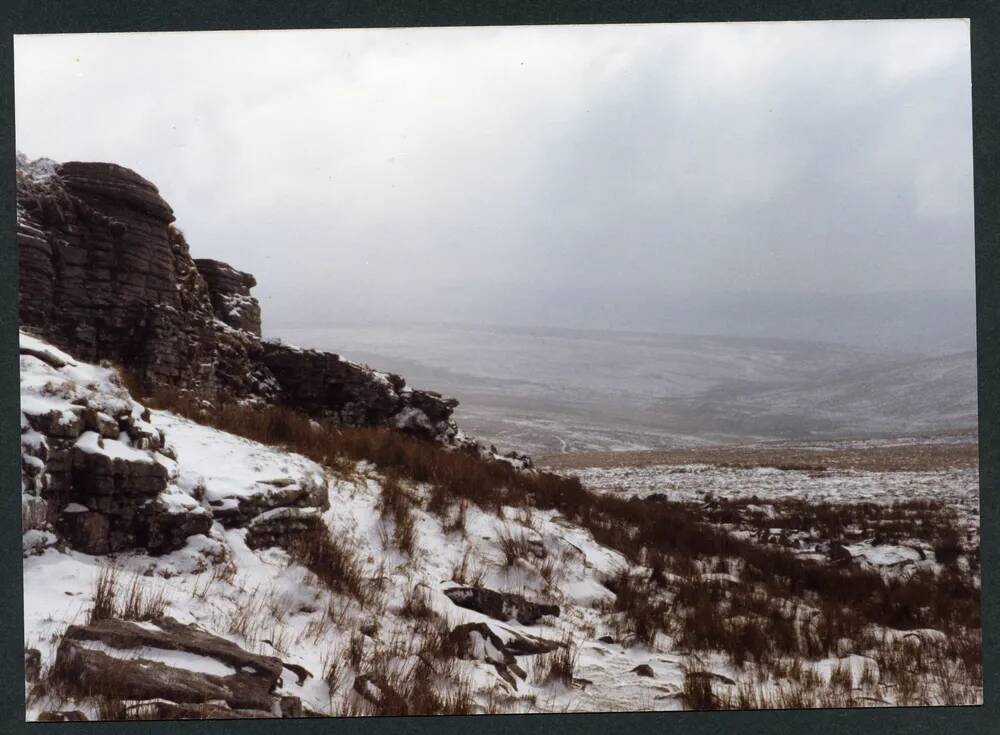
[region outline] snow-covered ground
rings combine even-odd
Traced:
[[[429,605],[452,625],[484,621],[499,631],[512,631],[558,641],[568,638],[581,641],[577,675],[594,682],[584,690],[556,685],[533,685],[529,660],[527,681],[519,685],[520,708],[536,711],[611,709],[678,708],[680,701],[656,698],[678,692],[683,676],[676,658],[642,647],[627,649],[595,640],[609,633],[596,606],[614,597],[600,582],[626,566],[621,555],[597,545],[586,531],[567,525],[551,513],[504,509],[505,518],[468,507],[464,533],[445,531],[436,516],[417,510],[416,547],[411,559],[394,548],[379,513],[380,475],[361,464],[350,480],[326,475],[324,482],[332,505],[323,518],[333,534],[357,550],[368,578],[382,578],[386,608],[380,613],[362,608],[348,597],[327,591],[281,549],[250,550],[245,543],[246,529],[226,530],[217,522],[208,535],[192,537],[185,549],[156,558],[142,553],[121,553],[110,559],[51,548],[24,559],[25,645],[41,650],[43,665],[52,664],[60,636],[69,624],[84,622],[102,566],[112,562],[128,575],[143,575],[142,584],[167,598],[166,614],[228,638],[254,652],[276,655],[315,674],[300,687],[291,675],[285,677],[283,692],[300,696],[307,708],[336,715],[353,695],[350,684],[356,672],[346,671],[334,692],[321,678],[330,656],[344,656],[353,633],[375,622],[379,632],[365,641],[373,648],[412,634],[412,623],[398,612],[411,589],[420,589]],[[188,487],[203,483],[210,497],[252,491],[273,478],[319,471],[308,460],[206,428],[166,413],[154,412],[153,423],[165,429],[178,452],[178,472]],[[513,620],[503,623],[453,604],[443,591],[459,584],[452,579],[463,564],[484,586],[552,600],[564,607],[561,615],[527,627]],[[507,567],[496,537],[502,532],[526,534],[540,542],[547,558],[557,560],[555,576],[546,581],[533,562]],[[507,687],[488,663],[460,662],[484,699],[490,689]],[[244,635],[232,633],[233,624],[249,609],[255,620]],[[658,673],[655,680],[628,673],[640,663],[650,663]],[[219,564],[232,564],[232,577],[220,579]],[[47,703],[41,701],[29,714],[30,719]],[[193,468],[185,465],[186,456],[195,457]]]
[[[811,505],[838,506],[875,505],[889,510],[919,503],[939,504],[952,519],[954,527],[967,546],[979,546],[979,475],[977,463],[947,448],[969,441],[968,435],[944,435],[936,437],[921,436],[873,440],[846,440],[776,445],[787,452],[801,451],[812,457],[831,460],[826,467],[778,468],[762,459],[774,457],[775,445],[751,445],[742,450],[692,450],[678,454],[678,461],[620,464],[606,461],[610,455],[597,455],[596,466],[589,466],[583,457],[576,466],[564,461],[561,474],[578,477],[587,487],[599,492],[642,499],[655,495],[668,501],[698,506],[729,502],[740,504],[747,513],[780,519],[785,501]],[[935,569],[931,542],[911,536],[891,543],[874,532],[856,534],[850,540],[825,538],[805,529],[789,529],[783,525],[770,531],[774,537],[783,536],[806,554],[818,543],[841,542],[857,562],[905,573],[920,568]],[[888,449],[897,465],[908,455],[920,455],[930,446],[946,449],[939,463],[922,458],[915,469],[871,469],[867,450]],[[761,524],[727,525],[739,537],[753,537]],[[743,456],[744,466],[720,460]],[[703,461],[692,461],[701,454]]]
[[[861,502],[887,504],[916,500],[944,500],[972,510],[978,509],[979,489],[978,470],[973,467],[951,468],[919,472],[907,471],[828,470],[820,472],[805,470],[786,470],[770,467],[725,467],[709,464],[683,464],[639,467],[591,468],[571,471],[589,487],[603,491],[643,496],[653,493],[665,493],[671,501],[688,502],[703,500],[706,495],[729,498],[748,498],[752,496],[768,500],[791,498],[812,502],[845,503]]]
[[[21,346],[46,351],[67,364],[60,369],[32,356],[22,356],[22,404],[34,411],[70,412],[73,399],[98,399],[111,411],[129,411],[151,436],[165,436],[164,454],[134,444],[126,438],[97,440],[84,434],[80,439],[91,451],[147,456],[166,465],[170,480],[168,494],[180,511],[214,513],[209,532],[189,537],[184,548],[156,557],[137,550],[95,557],[48,543],[28,545],[24,561],[25,648],[38,648],[43,668],[51,666],[66,626],[87,621],[99,575],[110,564],[120,570],[124,588],[135,582],[150,595],[163,595],[165,614],[228,639],[252,652],[273,655],[312,674],[301,681],[287,670],[278,693],[299,696],[307,709],[329,715],[364,713],[352,684],[371,662],[394,669],[416,666],[415,650],[402,642],[418,640],[425,632],[405,608],[416,595],[451,628],[462,623],[485,623],[502,635],[517,634],[570,644],[576,661],[572,682],[543,679],[546,657],[520,656],[527,677],[512,687],[489,661],[489,645],[480,651],[481,659],[455,661],[456,677],[439,681],[443,694],[464,682],[478,711],[527,712],[681,710],[686,676],[693,664],[735,691],[735,683],[754,682],[754,670],[737,667],[717,653],[682,650],[671,636],[660,631],[649,646],[622,637],[621,616],[611,609],[616,596],[606,585],[622,571],[648,577],[651,570],[629,564],[621,554],[596,542],[590,532],[553,512],[524,507],[487,510],[468,505],[463,524],[454,525],[426,508],[431,488],[403,481],[415,521],[415,549],[405,554],[394,542],[394,522],[380,510],[386,479],[364,461],[339,474],[294,453],[239,438],[160,410],[145,415],[107,368],[85,365],[29,337]],[[665,493],[672,500],[703,502],[707,496],[756,496],[762,501],[790,496],[808,500],[886,502],[898,499],[947,497],[978,518],[977,473],[973,467],[919,473],[854,471],[812,472],[686,464],[576,470],[586,484],[602,492]],[[248,529],[219,521],[248,506],[253,512],[290,499],[325,497],[329,506],[320,512],[331,537],[355,553],[371,598],[365,602],[331,590],[281,548],[252,549],[247,543]],[[504,622],[456,605],[444,592],[469,583],[559,605],[560,613],[527,626],[513,619]],[[806,663],[823,682],[849,671],[855,685],[873,660],[846,652]],[[160,651],[146,652],[155,659],[196,671],[217,670],[219,662]],[[96,715],[93,702],[57,702],[29,697],[28,719],[55,705]],[[707,560],[691,577],[694,582],[740,584],[738,576],[714,573]],[[503,537],[523,538],[532,551],[510,564],[502,547]],[[884,552],[873,564],[896,563],[907,551]],[[894,694],[883,688],[876,703],[894,703]],[[23,442],[38,441],[25,420]],[[905,636],[905,632],[880,629],[880,636]],[[651,677],[633,671],[645,664]]]

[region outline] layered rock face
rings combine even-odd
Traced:
[[[213,516],[173,484],[172,453],[161,430],[151,424],[149,412],[133,401],[111,369],[81,364],[68,355],[30,337],[22,336],[20,344],[22,444],[22,524],[32,537],[25,544],[45,545],[54,541],[53,530],[71,547],[92,554],[104,554],[142,546],[154,554],[181,548],[189,536],[209,531]]]
[[[257,301],[249,292],[256,284],[256,279],[250,274],[239,271],[223,262],[209,259],[194,259],[195,266],[208,285],[211,303],[216,317],[233,329],[244,331],[259,337],[261,333],[261,312]]]
[[[173,225],[174,213],[153,184],[127,168],[107,163],[28,161],[19,155],[17,173],[17,238],[19,249],[19,318],[21,326],[85,361],[108,359],[131,371],[144,381],[188,390],[209,401],[242,400],[285,403],[314,416],[349,426],[382,426],[400,429],[425,439],[451,441],[457,432],[451,418],[456,402],[433,393],[409,389],[401,377],[378,372],[328,353],[300,350],[261,341],[261,308],[251,293],[255,278],[220,261],[192,258],[183,234]]]
[[[18,172],[19,317],[23,326],[37,328],[46,338],[84,360],[112,359],[155,381],[212,391],[215,387],[212,312],[207,308],[208,290],[188,254],[183,238],[172,226],[173,212],[151,183],[127,169],[111,164],[70,163],[58,165],[50,164],[33,169],[21,167]]]

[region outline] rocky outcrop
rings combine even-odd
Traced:
[[[171,485],[170,456],[163,433],[149,422],[149,413],[128,395],[113,370],[76,363],[70,356],[29,337],[21,337],[21,368],[22,520],[26,530],[56,530],[71,547],[94,555],[142,547],[156,554],[182,547],[188,536],[209,531],[212,515]]]
[[[85,361],[110,360],[134,373],[140,381],[187,390],[209,401],[283,402],[313,416],[348,426],[378,426],[399,429],[424,439],[450,441],[457,433],[451,418],[456,402],[430,392],[411,390],[399,376],[381,373],[329,354],[261,342],[261,307],[250,291],[256,284],[254,277],[218,260],[192,259],[184,235],[174,225],[174,212],[152,183],[127,168],[107,163],[29,161],[19,155],[17,170],[17,239],[19,250],[19,319],[22,326]]]
[[[329,501],[324,480],[320,478],[301,477],[297,479],[283,478],[259,481],[255,485],[261,491],[230,498],[210,501],[213,517],[228,528],[237,527],[244,527],[252,523],[264,523],[267,519],[268,515],[278,511],[308,510],[325,509],[329,507]]]
[[[48,339],[83,360],[111,359],[151,380],[213,392],[216,385],[214,370],[214,332],[207,288],[191,260],[181,233],[171,226],[174,215],[153,184],[129,170],[113,164],[29,162],[19,160],[17,182],[17,239],[19,250],[19,318],[22,325],[35,328]]]
[[[479,660],[493,665],[499,676],[513,688],[517,688],[516,676],[522,680],[526,678],[526,673],[516,662],[514,655],[506,649],[504,642],[484,623],[469,623],[457,627],[451,631],[448,641],[458,659]]]
[[[335,354],[300,349],[277,343],[263,343],[262,359],[282,387],[282,399],[291,406],[344,426],[387,426],[418,436],[443,441],[454,439],[456,428],[450,414],[458,404],[456,400],[442,398],[438,393],[410,389],[401,376],[381,372],[343,359]]]
[[[505,621],[514,619],[525,625],[533,625],[544,616],[558,616],[561,610],[557,605],[541,604],[529,601],[523,596],[512,593],[501,592],[479,587],[460,587],[444,590],[444,594],[457,606],[473,610],[498,620]]]
[[[525,671],[518,665],[516,657],[548,653],[557,650],[561,644],[543,639],[516,634],[512,634],[509,640],[505,641],[484,622],[463,624],[452,629],[446,641],[447,649],[458,659],[483,661],[492,665],[499,676],[513,688],[517,690],[517,678],[523,680],[527,677]]]
[[[161,421],[154,427],[152,414],[132,398],[113,369],[86,364],[36,338],[20,334],[22,482],[22,519],[25,554],[39,553],[59,543],[90,554],[103,554],[141,547],[154,555],[182,548],[191,535],[208,534],[215,520],[227,528],[247,528],[246,542],[253,548],[276,546],[288,548],[295,539],[323,524],[319,512],[329,507],[327,479],[322,467],[302,457],[290,458],[280,451],[258,446],[253,470],[244,466],[245,454],[220,452],[230,460],[195,473],[166,435]],[[229,452],[242,449],[241,439],[211,434],[194,441],[181,430],[174,437],[186,451],[210,441],[230,441]]]
[[[147,623],[137,623],[111,619],[84,626],[73,625],[68,628],[58,648],[54,671],[65,686],[83,695],[102,695],[120,700],[164,699],[180,704],[223,702],[231,709],[271,712],[275,703],[274,692],[283,668],[280,659],[249,653],[230,641],[164,616]]]

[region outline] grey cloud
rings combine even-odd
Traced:
[[[257,274],[267,320],[406,317],[469,319],[676,329],[684,295],[801,293],[973,292],[973,257],[968,26],[960,21],[572,27],[18,37],[15,43],[17,142],[28,156],[118,161],[160,185],[197,254],[226,260]],[[716,332],[732,325],[722,318],[703,324]]]

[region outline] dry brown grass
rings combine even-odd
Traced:
[[[512,528],[509,524],[505,524],[498,531],[496,535],[496,541],[504,557],[504,566],[511,567],[517,565],[519,561],[527,560],[532,556],[536,556],[536,546],[532,543],[523,529]]]
[[[956,509],[943,501],[919,500],[883,504],[866,502],[852,503],[813,502],[792,498],[764,501],[752,497],[731,499],[720,498],[715,500],[711,507],[702,511],[706,519],[714,523],[731,523],[757,531],[775,529],[809,532],[822,539],[848,542],[869,539],[879,543],[897,543],[901,540],[918,539],[951,553],[952,561],[963,551],[958,530],[959,520]],[[769,512],[758,510],[754,506],[766,506]]]
[[[386,475],[381,484],[380,511],[383,520],[391,523],[393,527],[393,538],[398,548],[404,553],[413,556],[416,540],[415,524],[416,520],[412,508],[413,502],[404,490],[398,475],[392,473]]]
[[[427,599],[427,595],[423,587],[417,586],[408,589],[399,612],[402,616],[414,620],[426,620],[433,619],[436,615],[429,603]]]
[[[533,677],[536,684],[544,685],[554,682],[558,682],[568,687],[574,683],[579,654],[575,643],[568,637],[563,639],[561,646],[553,651],[534,657]]]
[[[129,583],[123,583],[121,570],[113,565],[107,564],[102,566],[95,582],[92,606],[88,615],[88,625],[106,619],[115,619],[138,621],[147,621],[163,616],[167,605],[165,591],[162,587],[154,588],[137,575],[132,575]]]
[[[355,552],[341,540],[332,535],[324,524],[316,524],[307,531],[295,536],[288,548],[291,557],[311,571],[325,587],[335,592],[349,595],[364,606],[374,602],[378,591],[375,583],[365,578],[363,567]]]
[[[536,465],[561,470],[588,467],[635,467],[673,465],[706,464],[743,468],[770,467],[791,471],[836,470],[852,469],[878,472],[897,471],[921,471],[960,467],[974,467],[978,465],[979,451],[975,441],[959,442],[901,443],[884,446],[847,447],[818,449],[785,445],[723,446],[640,451],[574,453],[536,457]]]
[[[653,646],[658,632],[667,629],[668,604],[657,596],[656,592],[648,583],[644,583],[624,571],[604,584],[616,595],[612,610],[624,614],[626,625],[624,629],[617,631],[619,638]]]

